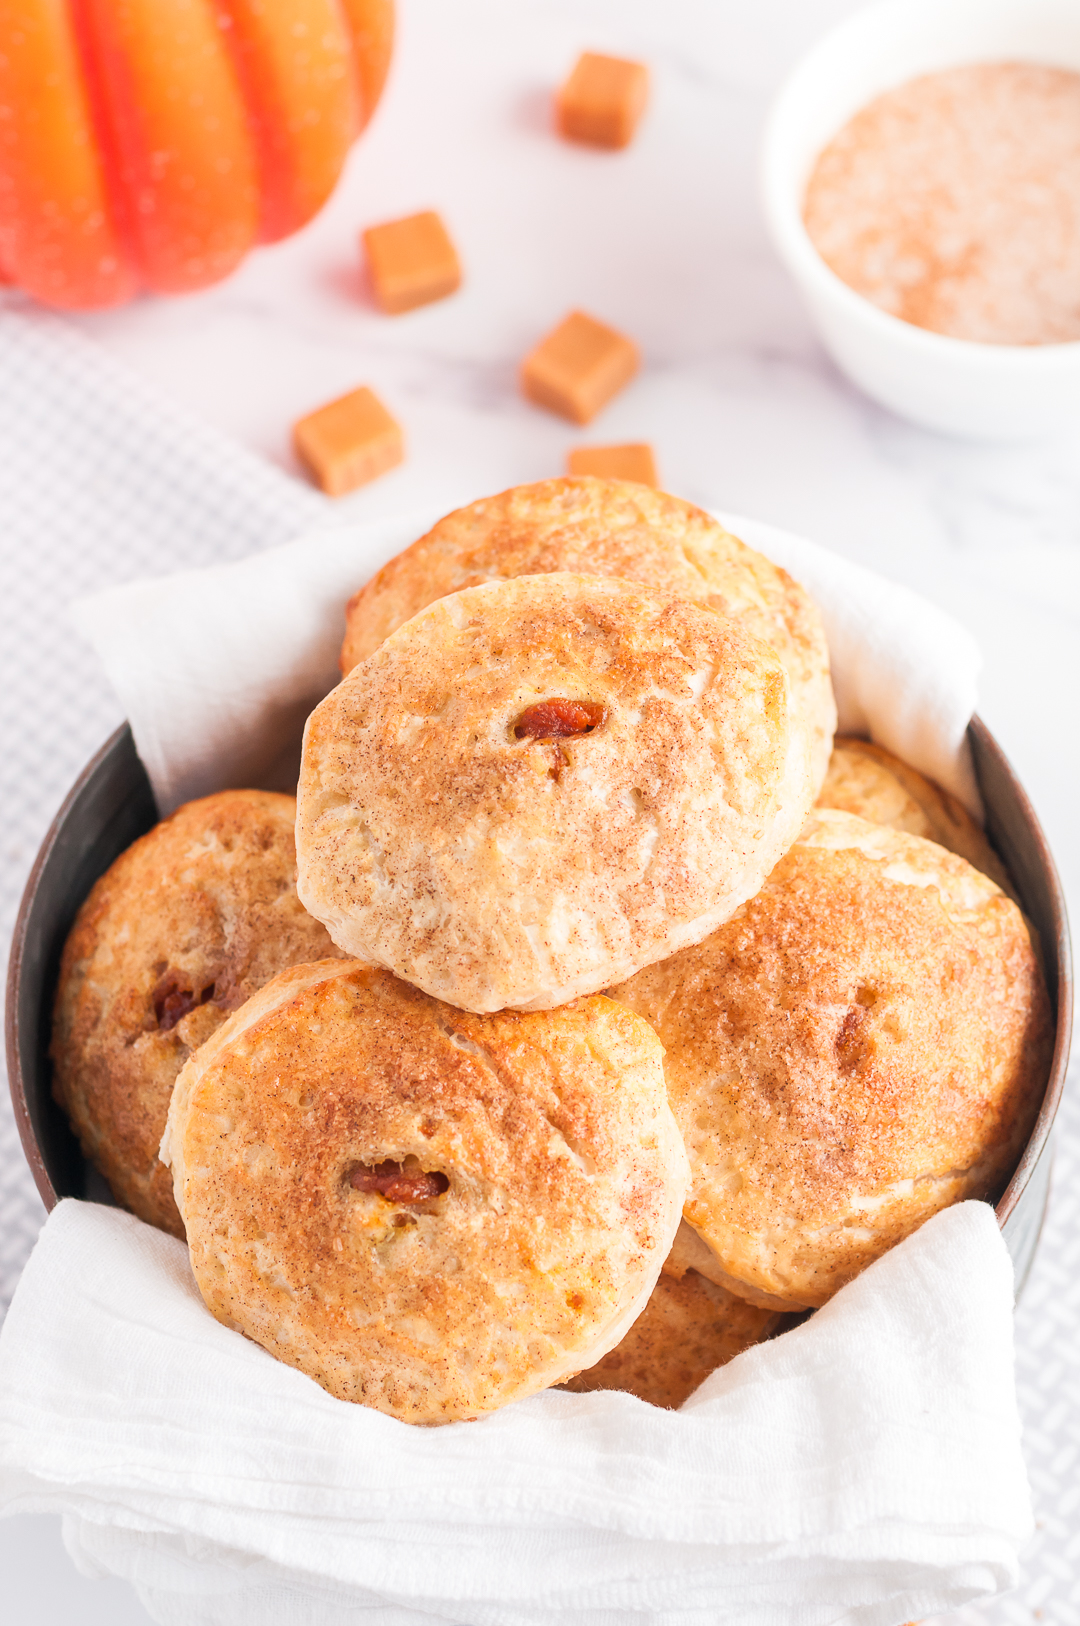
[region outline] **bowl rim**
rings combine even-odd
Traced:
[[[1073,966],[1066,903],[1060,877],[1044,832],[1028,796],[1004,752],[984,722],[974,714],[967,731],[976,759],[990,761],[1009,785],[1034,844],[1036,861],[1045,879],[1050,905],[1050,942],[1041,941],[1044,955],[1055,967],[1055,1047],[1038,1117],[1007,1187],[994,1207],[1000,1227],[1005,1225],[1015,1211],[1042,1157],[1049,1151],[1055,1118],[1063,1095],[1069,1059],[1073,1018]],[[6,985],[5,1032],[9,1088],[21,1144],[46,1211],[51,1211],[61,1199],[50,1178],[34,1128],[22,1065],[22,1029],[19,1001],[31,917],[41,879],[64,832],[68,817],[87,785],[130,730],[127,721],[118,727],[86,763],[64,798],[40,846],[24,887],[12,939]]]
[[[107,757],[114,751],[130,725],[125,721],[111,733],[83,767],[65,795],[44,836],[25,883],[12,936],[8,962],[5,995],[5,1047],[8,1081],[19,1138],[38,1192],[48,1213],[61,1200],[51,1180],[34,1128],[22,1066],[22,1025],[19,1001],[31,916],[41,879],[53,856],[74,806]]]
[[[1008,780],[1035,846],[1037,860],[1046,880],[1050,906],[1050,943],[1039,939],[1044,957],[1055,965],[1055,1041],[1049,1074],[1038,1116],[1012,1176],[994,1208],[1002,1227],[1012,1216],[1041,1159],[1050,1146],[1054,1123],[1063,1095],[1070,1058],[1074,1010],[1074,977],[1071,941],[1065,895],[1053,855],[1033,805],[1010,762],[986,724],[976,713],[969,724],[969,735],[982,758],[991,760]]]
[[[759,177],[764,213],[775,246],[796,281],[808,281],[818,295],[840,307],[846,315],[880,340],[908,347],[912,354],[967,365],[975,372],[1022,375],[1031,378],[1080,370],[1080,340],[1031,345],[996,344],[959,338],[916,326],[884,310],[849,286],[821,257],[803,221],[800,190],[790,182],[788,150],[793,119],[792,106],[807,83],[812,83],[847,39],[862,32],[874,15],[904,15],[908,0],[877,0],[836,24],[805,53],[784,80],[769,106],[761,150]],[[850,118],[850,114],[836,126],[835,135]],[[817,149],[818,156],[831,135]],[[863,106],[876,98],[873,92]]]

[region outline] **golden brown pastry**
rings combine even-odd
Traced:
[[[719,1258],[695,1229],[684,1220],[679,1227],[671,1250],[663,1268],[666,1273],[681,1277],[689,1271],[694,1271],[710,1283],[734,1293],[748,1303],[773,1312],[792,1308],[785,1299],[758,1290],[734,1278],[723,1269]]]
[[[341,664],[343,674],[372,653],[399,626],[438,597],[494,579],[558,572],[621,577],[666,595],[676,594],[743,622],[747,629],[775,649],[789,672],[794,700],[804,706],[811,730],[814,784],[820,787],[828,762],[836,720],[827,647],[819,613],[808,594],[780,568],[727,532],[710,515],[688,503],[633,482],[583,477],[550,480],[509,490],[450,513],[425,536],[388,563],[349,601]]]
[[[1049,1002],[1026,924],[1016,905],[964,860],[931,843],[833,810],[818,810],[757,895],[703,943],[641,973],[613,993],[653,1024],[664,1046],[669,1095],[691,1159],[692,1187],[684,1216],[716,1254],[725,1284],[778,1307],[816,1306],[941,1207],[966,1197],[996,1198],[1011,1173],[1039,1108],[1053,1047]]]
[[[626,581],[551,573],[496,582],[439,599],[397,630],[320,704],[308,721],[298,792],[297,841],[300,897],[340,946],[467,1010],[548,1009],[600,988],[708,933],[754,891],[799,830],[812,800],[809,733],[803,713],[791,705],[786,671],[773,651],[738,625],[682,599],[656,597]]]
[[[417,1424],[472,1418],[569,1376],[617,1344],[648,1298],[674,1236],[688,1183],[686,1157],[666,1099],[660,1045],[648,1025],[605,997],[582,1000],[557,1012],[479,1017],[457,1011],[382,972],[358,963],[329,962],[285,972],[252,998],[189,1060],[176,1085],[161,1156],[171,1164],[198,1285],[212,1313],[333,1393]]]
[[[190,1054],[254,991],[284,967],[339,954],[322,926],[304,910],[297,895],[294,840],[295,800],[290,796],[236,789],[186,804],[126,850],[95,885],[79,912],[63,952],[51,1044],[54,1094],[69,1116],[86,1156],[98,1167],[122,1206],[154,1225],[183,1237],[168,1174],[157,1159],[175,1077]]]
[[[1002,863],[978,824],[955,797],[877,744],[855,737],[837,736],[827,772],[816,806],[848,812],[875,823],[928,839],[966,859],[1016,901],[1014,890]]]
[[[676,1276],[665,1265],[646,1307],[618,1345],[594,1365],[562,1386],[577,1394],[609,1389],[626,1392],[659,1407],[677,1410],[713,1371],[780,1329],[783,1319],[776,1311],[759,1309],[690,1269]]]

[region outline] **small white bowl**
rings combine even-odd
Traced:
[[[1004,440],[1038,439],[1080,414],[1080,342],[1030,346],[989,345],[932,333],[885,313],[848,287],[823,261],[812,244],[802,219],[803,194],[818,153],[855,113],[879,94],[916,76],[972,62],[1023,60],[1080,71],[1080,0],[878,0],[832,31],[800,63],[777,95],[766,129],[762,168],[764,207],[774,244],[800,290],[827,349],[849,377],[877,401],[923,426],[963,436]]]

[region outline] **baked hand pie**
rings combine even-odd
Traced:
[[[299,896],[341,947],[466,1010],[548,1009],[599,989],[709,933],[755,890],[800,829],[812,799],[810,732],[779,657],[742,626],[682,599],[657,596],[626,581],[555,573],[495,582],[438,599],[398,629],[317,707],[307,724],[298,793]]]
[[[595,1364],[562,1386],[573,1393],[586,1393],[604,1390],[626,1391],[659,1408],[678,1409],[711,1373],[783,1328],[786,1320],[776,1310],[760,1309],[703,1276],[692,1266],[681,1266],[670,1254],[646,1307],[618,1345]]]
[[[77,916],[62,955],[51,1048],[54,1095],[65,1109],[86,1155],[103,1174],[118,1202],[145,1221],[183,1237],[167,1173],[157,1159],[173,1084],[186,1059],[245,1000],[282,968],[339,954],[323,926],[304,910],[296,893],[295,798],[256,790],[230,790],[186,804],[128,848],[96,883]]]
[[[691,1160],[692,1186],[684,1216],[715,1257],[714,1279],[760,1304],[781,1308],[819,1306],[870,1262],[942,1207],[967,1197],[996,1200],[1013,1170],[1041,1103],[1052,1052],[1051,1008],[1027,925],[1017,906],[973,866],[935,844],[834,810],[818,810],[757,894],[707,940],[643,971],[612,993],[652,1023],[664,1046],[669,1096]]]
[[[1017,901],[1007,872],[980,826],[955,797],[880,746],[858,737],[837,736],[817,806],[851,813],[872,822],[928,839],[961,856]]]
[[[361,1403],[413,1424],[474,1418],[574,1374],[619,1342],[648,1299],[675,1234],[688,1183],[687,1159],[666,1098],[660,1045],[648,1024],[601,996],[553,1012],[474,1016],[441,1004],[387,973],[353,962],[327,962],[286,971],[254,996],[187,1063],[176,1084],[161,1156],[171,1165],[197,1282],[211,1312],[342,1399]]]
[[[555,479],[515,488],[471,504],[446,516],[426,535],[389,562],[350,600],[340,666],[344,674],[371,654],[400,625],[438,597],[492,580],[560,571],[623,578],[665,595],[676,594],[737,620],[776,651],[788,671],[794,701],[804,708],[811,732],[813,782],[819,787],[826,771],[837,718],[821,616],[808,593],[785,572],[732,535],[707,513],[684,501],[633,482],[583,477]]]

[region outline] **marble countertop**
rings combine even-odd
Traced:
[[[82,330],[155,387],[300,479],[288,445],[291,421],[353,386],[371,384],[405,428],[409,453],[402,467],[340,502],[349,517],[372,517],[429,503],[451,506],[514,483],[562,473],[571,445],[651,440],[665,488],[692,500],[793,528],[938,600],[975,634],[985,654],[980,710],[1027,784],[1080,915],[1080,737],[1080,418],[1052,440],[1008,448],[947,440],[901,422],[860,395],[829,363],[764,233],[755,170],[766,108],[788,67],[833,23],[857,8],[848,0],[666,0],[402,0],[398,50],[385,101],[327,209],[297,238],[255,253],[227,284],[197,295],[72,318]],[[577,306],[633,336],[644,354],[641,375],[584,431],[525,403],[515,383],[520,358],[570,309]],[[356,239],[364,226],[432,206],[441,212],[465,265],[465,286],[454,297],[402,317],[379,315],[366,288]],[[654,76],[652,103],[633,146],[619,154],[562,143],[551,131],[550,93],[585,47],[647,60]],[[20,1626],[96,1619],[104,1593],[63,1566],[52,1522],[23,1519],[0,1529],[4,1576],[23,1603]],[[953,1619],[999,1625],[1080,1620],[1076,1543],[1068,1531],[1043,1541],[1019,1595]],[[148,1619],[120,1583],[108,1583],[109,1619],[117,1626]],[[1072,1366],[1065,1432],[1080,1451],[1080,1383]]]

